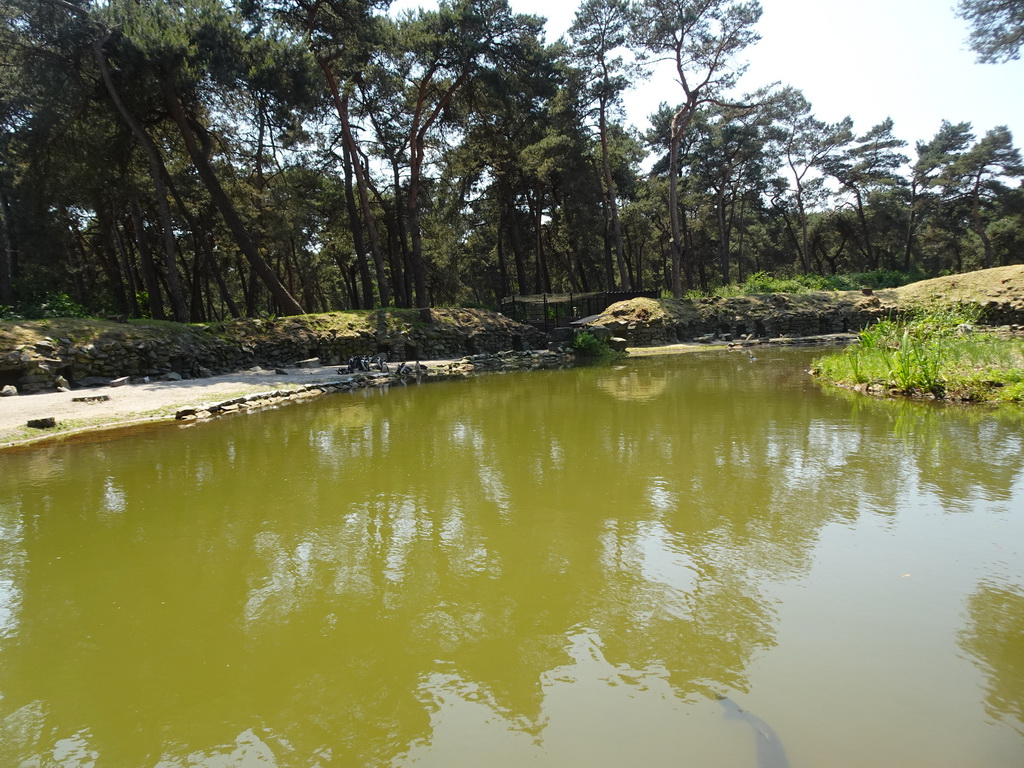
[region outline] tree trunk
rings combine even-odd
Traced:
[[[381,307],[391,304],[386,273],[373,212],[369,201],[367,173],[361,163],[357,145],[352,132],[348,112],[348,98],[340,99],[339,115],[342,125],[343,139],[351,156],[361,211],[374,265]],[[332,84],[332,88],[336,88],[336,84]]]
[[[130,202],[130,210],[139,257],[143,281],[147,292],[150,315],[153,319],[164,320],[166,316],[156,269],[153,260],[143,222],[142,211],[137,199],[133,197]]]
[[[526,260],[519,227],[518,213],[513,192],[507,174],[500,183],[503,195],[507,219],[509,239],[515,263],[518,292],[524,295],[529,289],[529,284]]]
[[[83,277],[85,273],[84,260],[84,254],[80,244],[77,239],[68,245],[69,271],[73,281],[76,302],[77,301],[80,305],[87,306],[92,297],[87,291]]]
[[[627,269],[617,205],[617,193],[611,169],[609,148],[608,143],[605,100],[601,99],[599,105],[599,127],[606,208],[608,215],[619,275],[619,284],[623,290],[632,290],[631,280]]]
[[[796,185],[797,189],[797,202],[798,214],[801,238],[800,237],[799,246],[802,271],[806,274],[811,274],[810,251],[810,234],[809,229],[808,216],[804,205],[802,184],[798,181]]]
[[[688,126],[692,115],[692,107],[689,102],[672,117],[669,154],[669,197],[668,202],[671,232],[670,246],[671,264],[671,288],[674,298],[682,298],[682,256],[683,242],[680,218],[678,185],[679,157],[683,134]],[[692,288],[692,277],[688,266],[688,287]]]
[[[401,210],[396,201],[396,206],[385,206],[385,226],[388,246],[387,251],[390,270],[391,283],[395,306],[400,307],[409,307],[404,287],[402,251],[399,241],[399,224],[402,220]]]
[[[14,238],[9,217],[9,209],[6,194],[0,189],[0,304],[9,305],[13,303],[13,294],[12,283],[13,279],[12,256],[14,249]]]
[[[138,318],[142,317],[138,301],[138,284],[131,251],[122,231],[124,225],[119,225],[115,222],[111,227],[111,234],[115,252],[119,255],[126,285],[126,290],[129,312],[132,317]]]
[[[496,253],[499,272],[499,286],[498,293],[499,307],[501,301],[513,294],[510,288],[508,280],[508,274],[504,251],[505,236],[504,238],[504,221],[505,217],[502,206],[499,201],[498,210],[499,220],[496,241]]]
[[[163,244],[165,267],[169,296],[175,321],[188,322],[189,312],[183,296],[178,278],[176,260],[176,246],[166,187],[164,183],[164,164],[156,147],[136,117],[127,109],[114,83],[102,46],[111,33],[107,33],[102,39],[94,41],[92,46],[95,59],[105,86],[114,105],[146,156],[150,175],[155,190],[163,233]]]
[[[427,292],[425,265],[422,252],[422,237],[420,225],[418,200],[420,183],[419,165],[415,164],[411,174],[409,196],[407,203],[408,218],[411,237],[411,248],[410,255],[416,306],[421,309],[429,308],[430,302]]]
[[[206,156],[200,148],[192,126],[173,86],[165,82],[163,89],[166,103],[171,115],[181,134],[189,155],[213,201],[220,212],[240,249],[252,268],[270,292],[279,310],[286,315],[303,314],[303,309],[281,282],[277,274],[259,253],[240,216],[228,197]]]
[[[916,225],[916,211],[918,203],[917,186],[916,180],[911,182],[910,201],[908,208],[904,255],[903,272],[909,272],[911,268]]]
[[[100,249],[101,253],[101,264],[110,282],[116,306],[120,314],[127,316],[131,314],[126,291],[123,273],[117,257],[116,248],[113,242],[112,231],[113,223],[110,216],[101,205],[96,207],[100,225],[101,237]],[[72,222],[72,231],[75,236],[81,238],[76,228]]]
[[[741,199],[739,217],[739,225],[737,257],[736,261],[738,274],[738,282],[742,284],[745,280],[744,259],[744,238],[746,229],[744,223],[746,208],[746,203],[745,199]]]
[[[682,262],[682,270],[686,280],[686,285],[687,289],[691,290],[695,287],[694,276],[694,265],[696,250],[693,241],[692,234],[685,211],[679,209],[678,213],[680,230],[680,252],[686,252],[686,258]]]
[[[419,198],[422,169],[425,158],[425,145],[428,132],[450,103],[455,94],[469,78],[469,70],[464,70],[449,84],[432,109],[428,110],[427,99],[432,82],[437,70],[435,64],[424,76],[419,85],[409,135],[410,171],[409,195],[407,201],[411,246],[410,256],[417,306],[423,310],[429,309],[429,298],[426,287],[426,273],[422,250],[422,240],[419,217]],[[423,312],[423,320],[430,321],[429,312]]]
[[[362,292],[361,307],[367,309],[372,309],[374,305],[374,297],[373,284],[368,263],[362,225],[356,205],[353,190],[353,168],[352,155],[347,143],[344,143],[342,149],[343,160],[345,197],[351,232],[356,253],[356,260]]]
[[[208,239],[205,230],[197,224],[195,217],[189,211],[174,185],[169,183],[169,189],[177,205],[179,212],[186,222],[192,234],[196,250],[203,253],[207,267],[213,276],[222,300],[232,317],[237,318],[242,315],[231,295],[221,269],[221,265],[217,262],[215,252]]]
[[[731,257],[729,244],[730,232],[725,210],[726,206],[726,197],[723,190],[719,190],[716,194],[716,221],[718,233],[718,247],[723,285],[729,285],[731,281]]]
[[[397,160],[392,160],[392,172],[394,180],[395,213],[399,251],[401,268],[396,271],[392,262],[392,278],[396,296],[400,296],[400,304],[404,307],[412,307],[411,276],[406,266],[410,263],[406,217],[402,214],[403,204],[400,168]]]
[[[190,296],[190,314],[193,322],[201,323],[208,321],[207,311],[203,285],[206,280],[204,267],[205,261],[205,255],[202,250],[197,247],[193,250],[191,275],[186,272],[186,278],[191,287]],[[182,258],[182,264],[187,266],[187,261]]]
[[[543,193],[539,191],[536,196],[534,215],[535,223],[535,246],[536,252],[538,293],[546,293],[551,292],[551,281],[542,234],[542,224],[544,204]]]
[[[206,249],[207,263],[216,283],[224,305],[233,318],[241,317],[241,313],[236,303],[233,299],[227,285],[220,265],[217,261],[215,252],[209,249],[208,243],[203,247]]]
[[[634,243],[634,239],[629,232],[632,230],[627,230],[624,234],[624,245],[635,263],[635,278],[633,284],[636,291],[643,291],[643,286],[642,255],[643,243]]]
[[[878,269],[880,265],[876,250],[873,245],[862,196],[859,190],[853,189],[856,206],[858,222],[861,229],[862,235],[864,242],[864,251],[867,258],[868,270],[873,270]]]
[[[994,258],[993,247],[990,239],[987,233],[985,223],[982,217],[981,206],[981,181],[980,176],[976,181],[972,196],[971,215],[971,221],[973,229],[981,241],[983,246],[983,252],[982,269],[988,269],[992,264]]]

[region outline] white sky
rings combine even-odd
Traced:
[[[1007,125],[1013,133],[1015,146],[1024,148],[1024,59],[1003,64],[977,65],[966,43],[968,30],[965,22],[954,15],[955,0],[761,0],[764,12],[757,27],[762,40],[746,52],[750,66],[742,85],[747,91],[777,81],[802,89],[818,118],[832,123],[850,114],[856,132],[862,133],[890,115],[895,121],[894,133],[911,143],[908,152],[912,157],[914,141],[932,139],[943,120],[971,122],[978,137],[997,125]],[[628,120],[643,130],[660,102],[678,103],[680,92],[669,74],[663,71],[624,95]],[[508,0],[514,12],[545,16],[548,41],[556,40],[572,22],[578,3],[574,0]],[[434,4],[426,0],[395,0],[391,11]]]

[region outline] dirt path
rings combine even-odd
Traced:
[[[299,385],[316,383],[337,377],[337,367],[289,370],[286,376],[271,371],[248,371],[176,382],[159,382],[0,398],[0,449],[90,430],[105,429],[150,421],[173,420],[177,410],[184,407],[222,401],[236,396],[277,389],[290,389]],[[57,423],[56,428],[41,430],[27,427],[27,421],[53,417]],[[75,398],[106,396],[109,400],[102,402],[74,402]]]

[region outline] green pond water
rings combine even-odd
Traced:
[[[1024,431],[1020,411],[969,410],[871,400],[822,390],[805,374],[812,352],[776,349],[757,354],[715,353],[631,360],[614,367],[493,376],[458,382],[343,395],[189,427],[161,426],[0,455],[0,766],[217,766],[700,766],[705,767],[1024,766]]]

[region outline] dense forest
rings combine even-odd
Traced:
[[[388,0],[0,0],[0,316],[81,311],[188,321],[376,307],[499,306],[502,297],[529,293],[608,290],[659,290],[677,296],[743,280],[757,272],[824,275],[887,270],[926,276],[1024,261],[1024,168],[1010,132],[1001,126],[978,136],[970,124],[949,122],[911,147],[894,135],[892,120],[869,126],[820,121],[799,89],[769,85],[754,93],[736,92],[745,48],[757,40],[758,3],[721,0],[583,0],[567,36],[549,43],[542,18],[513,14],[505,0],[442,0],[438,9],[388,15]],[[679,78],[644,134],[627,125],[619,99],[655,60],[671,61]]]

